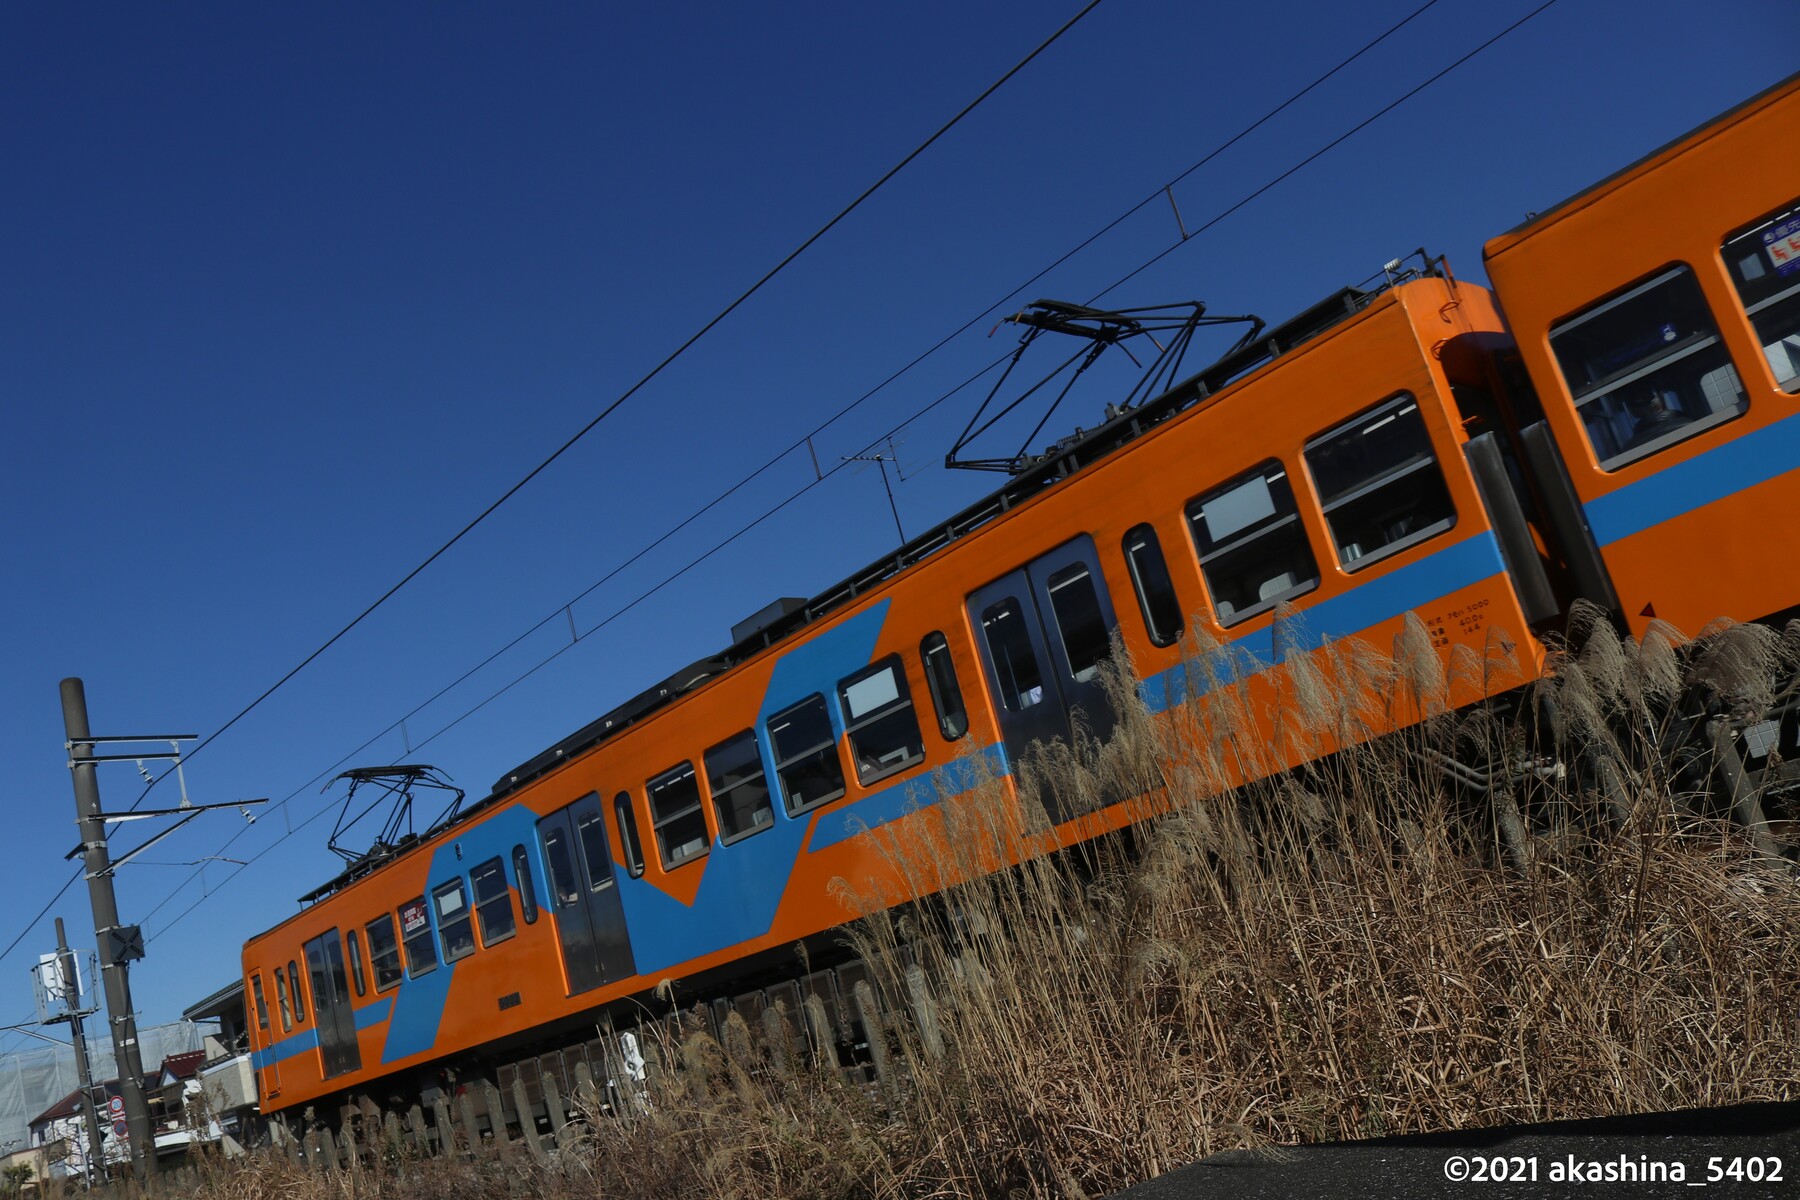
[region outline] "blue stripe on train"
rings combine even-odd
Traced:
[[[1011,773],[1003,744],[984,746],[976,756],[958,758],[916,778],[870,794],[848,806],[821,815],[807,847],[809,853],[816,852],[975,788],[984,780]]]
[[[628,931],[640,974],[645,976],[768,933],[803,843],[809,853],[836,845],[974,787],[984,773],[1006,774],[1010,769],[1003,745],[984,747],[980,760],[961,759],[819,816],[810,841],[805,837],[811,816],[790,817],[777,803],[773,826],[732,845],[713,846],[693,905],[684,904],[644,880],[618,876]],[[1293,650],[1354,634],[1500,573],[1504,567],[1493,534],[1485,531],[1406,567],[1369,579],[1342,596],[1313,605],[1297,616],[1238,638],[1214,652],[1207,662],[1182,664],[1143,680],[1139,690],[1153,712],[1180,702],[1191,678],[1228,680],[1279,661]],[[767,778],[773,779],[773,753],[767,739],[767,717],[815,693],[826,698],[835,737],[844,736],[836,699],[837,682],[870,662],[889,608],[885,601],[784,655],[775,665],[755,727]],[[442,964],[421,977],[408,976],[388,1004],[373,1004],[357,1011],[358,1029],[390,1020],[381,1061],[390,1062],[433,1048],[456,964]],[[521,843],[531,848],[539,910],[549,913],[541,855],[536,852],[535,813],[516,805],[503,808],[435,852],[426,878],[436,884],[495,855],[503,856],[513,886],[510,846]],[[317,1033],[309,1030],[258,1053],[261,1065],[317,1047]]]
[[[518,886],[512,871],[510,848],[518,844],[536,846],[536,816],[531,810],[513,804],[501,809],[485,820],[468,828],[460,837],[439,847],[433,854],[425,878],[431,888],[442,884],[491,858],[500,857],[510,885]],[[388,1030],[380,1061],[387,1064],[434,1047],[457,964],[440,962],[437,967],[417,977],[409,970],[394,997]],[[534,855],[534,872],[539,911],[548,913],[547,898],[541,882],[544,872]],[[443,946],[437,928],[435,905],[428,891],[425,898],[436,947]]]
[[[792,817],[776,802],[771,825],[734,844],[714,844],[701,868],[704,874],[691,907],[642,879],[619,878],[628,931],[640,974],[653,975],[665,968],[768,933],[812,819],[810,813]],[[871,662],[891,602],[885,600],[794,649],[777,660],[754,726],[767,781],[774,781],[774,756],[767,738],[768,717],[815,694],[825,697],[834,737],[842,738],[844,730],[836,699],[837,682]]]
[[[1200,694],[1281,661],[1294,651],[1317,648],[1327,641],[1351,636],[1503,573],[1504,565],[1493,533],[1486,530],[1407,566],[1367,580],[1348,592],[1303,609],[1293,616],[1225,644],[1210,653],[1145,678],[1138,691],[1151,712],[1163,711],[1185,700],[1191,687]]]
[[[309,1029],[276,1042],[266,1049],[252,1052],[252,1064],[254,1069],[261,1070],[274,1063],[277,1063],[318,1047],[318,1037],[316,1029]]]
[[[1673,465],[1588,503],[1586,508],[1592,532],[1600,546],[1607,546],[1700,507],[1793,471],[1800,462],[1800,414],[1758,429],[1691,459]]]
[[[385,997],[375,1002],[364,1006],[355,1010],[355,1027],[359,1032],[388,1020],[391,1014],[393,1003],[393,997]]]

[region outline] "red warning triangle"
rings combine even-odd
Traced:
[[[1657,615],[1654,609],[1653,603],[1647,603],[1640,613],[1640,616],[1654,619]]]

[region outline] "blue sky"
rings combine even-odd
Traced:
[[[97,732],[214,731],[484,507],[1080,7],[1076,4],[13,7],[0,17],[0,137],[8,166],[0,253],[1,546],[8,618],[0,635],[0,749],[10,770],[1,947],[71,871],[61,856],[76,842],[56,681],[84,676]],[[393,601],[196,758],[187,779],[195,801],[294,798],[249,827],[227,812],[196,821],[119,877],[121,911],[150,932],[149,956],[132,977],[140,1012],[168,1020],[235,976],[240,943],[334,871],[315,776],[1422,2],[1205,4],[1109,0]],[[1778,80],[1793,67],[1781,0],[1566,0],[1207,232],[1106,300],[1124,306],[1199,300],[1277,320],[1422,244],[1480,280],[1480,245],[1543,208]],[[724,647],[730,625],[777,596],[825,587],[894,541],[879,477],[845,470],[468,719],[410,752],[398,732],[345,763],[435,762],[477,797],[501,772],[687,661]],[[1362,61],[1175,188],[1192,229],[1535,7],[1537,0],[1443,0]],[[804,453],[787,460],[572,609],[590,628],[812,478]],[[819,460],[834,465],[1011,347],[991,316],[817,438]],[[938,465],[984,388],[943,405],[899,439],[909,533],[994,484]],[[1165,201],[1148,207],[1011,303],[1088,298],[1175,239]],[[560,618],[406,722],[414,747],[570,639]],[[0,1025],[32,1012],[26,968],[53,940],[50,917],[91,941],[85,889],[74,887],[0,964]],[[1109,395],[1077,396],[1050,428],[1089,424]],[[129,765],[101,777],[108,807],[140,792]]]

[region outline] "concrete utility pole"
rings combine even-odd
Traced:
[[[143,1182],[157,1171],[153,1135],[143,1084],[143,1070],[135,1020],[131,1007],[127,962],[118,957],[114,936],[119,924],[104,818],[102,814],[84,686],[78,677],[61,680],[60,690],[86,876],[95,923],[97,948],[130,1144],[129,1148],[134,1174]]]
[[[80,1000],[80,980],[76,958],[68,946],[62,917],[55,919],[57,937],[58,971],[62,982],[66,1018],[71,1027],[74,1054],[88,1137],[88,1152],[85,1157],[89,1186],[96,1186],[104,1177],[102,1140],[82,1019]]]

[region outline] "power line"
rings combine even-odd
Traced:
[[[1542,4],[1401,96],[1220,213],[1195,230],[1091,297],[1087,303],[1092,304],[1164,258],[1190,238],[1211,228],[1416,95],[1475,57],[1556,4],[1559,0],[1547,0]]]
[[[1103,0],[1091,0],[1077,13],[934,132],[649,371],[603,409],[597,415],[342,628],[185,755],[190,760],[257,707],[432,564],[650,382],[857,208],[1100,4]]]
[[[979,312],[746,475],[689,516],[625,559],[595,581],[339,760],[334,767],[355,756],[448,693],[676,535],[895,382],[1037,282],[1285,110],[1321,86],[1440,2],[1428,0],[1202,157]]]
[[[415,750],[447,732],[530,677],[598,630],[654,595],[813,489],[848,465],[842,462],[809,481],[794,492],[586,630],[576,635],[575,640],[561,647],[491,694],[416,745]],[[1352,129],[1329,142],[1322,148],[1310,154],[1292,167],[1210,219],[1191,233],[1184,240],[1155,254],[1134,270],[1095,296],[1097,298],[1155,264],[1181,245],[1216,225],[1378,119],[1452,72],[1554,5],[1558,0],[1549,0],[1353,127]],[[878,445],[886,438],[898,433],[953,397],[1010,356],[1010,353],[990,363],[961,383],[931,401],[902,420],[892,428],[869,442],[865,449]],[[635,555],[625,565],[635,561],[795,450],[806,438],[775,457]],[[317,820],[331,809],[322,808],[290,829],[234,870],[233,869],[216,887],[223,887],[244,870],[294,834]],[[562,613],[569,605],[562,606],[408,714],[409,717]],[[942,341],[849,405],[816,429],[815,433],[836,421],[943,345]],[[1306,89],[1309,91],[1436,3],[1437,0],[1431,0],[1395,26],[1342,62]],[[207,896],[203,896],[162,926],[152,937],[165,933],[199,906]],[[197,870],[172,891],[144,919],[155,915],[200,874]],[[285,807],[304,790],[334,768],[330,768],[299,788],[272,807]],[[339,761],[338,765],[397,727],[398,721]],[[616,568],[596,584],[592,585],[574,599],[579,599],[589,594],[602,583],[618,574],[623,567]],[[216,853],[224,853],[248,828],[241,829],[223,844]],[[945,343],[988,314],[985,311],[944,340]],[[1014,295],[1046,272],[1040,273],[1015,290]],[[1291,100],[1271,112],[1270,117],[1291,103]],[[1178,180],[1191,174],[1194,167],[1177,177]],[[1216,156],[1218,149],[1209,154],[1208,158]],[[1257,124],[1263,123],[1269,118],[1265,116]],[[1163,194],[1161,188],[1152,197]],[[1068,255],[1051,266],[1059,265]],[[1107,227],[1110,230],[1117,221]],[[989,312],[998,305],[990,306]],[[1082,244],[1083,247],[1094,239]],[[1143,207],[1141,202],[1137,208]],[[1203,164],[1207,159],[1200,160]]]

